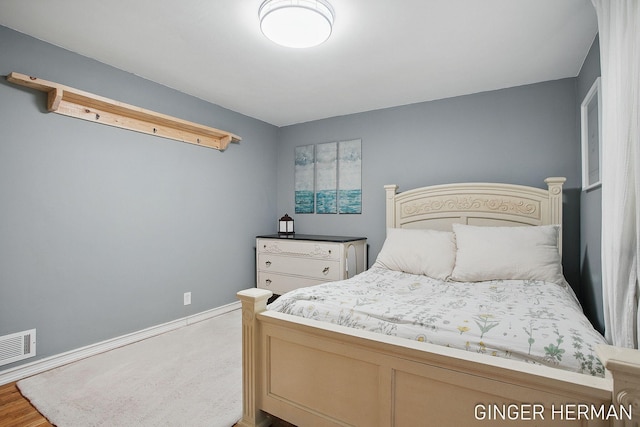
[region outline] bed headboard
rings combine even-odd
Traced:
[[[440,185],[418,188],[398,193],[398,185],[385,185],[386,197],[386,228],[420,228],[444,230],[451,230],[452,223],[487,226],[562,225],[562,187],[567,178],[561,177],[551,177],[546,179],[547,189],[511,184],[489,183],[460,183]]]

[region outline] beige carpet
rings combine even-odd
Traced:
[[[59,427],[118,426],[185,426],[229,427],[242,417],[241,374],[241,311],[235,310],[229,313],[98,355],[19,381],[18,388],[49,421]]]

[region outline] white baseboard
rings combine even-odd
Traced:
[[[226,305],[155,326],[76,349],[72,350],[2,371],[0,371],[0,386],[9,383],[86,358],[101,353],[148,338],[208,319],[227,313],[240,308],[242,304],[238,301]]]

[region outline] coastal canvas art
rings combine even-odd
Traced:
[[[295,190],[295,214],[314,213],[314,168],[315,164],[314,149],[314,145],[306,145],[304,146],[295,147],[295,176],[294,180]]]
[[[338,212],[342,214],[360,214],[362,209],[361,188],[361,140],[341,141],[338,146]]]
[[[361,170],[362,162],[362,154],[361,139],[336,142],[331,142],[295,147],[295,213],[340,214],[360,214],[362,210]]]
[[[317,144],[316,151],[316,213],[321,214],[333,214],[337,213],[337,196],[338,164],[337,151],[338,143],[334,142]]]

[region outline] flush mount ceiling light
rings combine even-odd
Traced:
[[[318,45],[327,40],[331,33],[334,19],[334,12],[330,4],[324,0],[265,0],[259,8],[260,27],[263,33],[267,38],[280,45],[293,48],[306,48]]]

